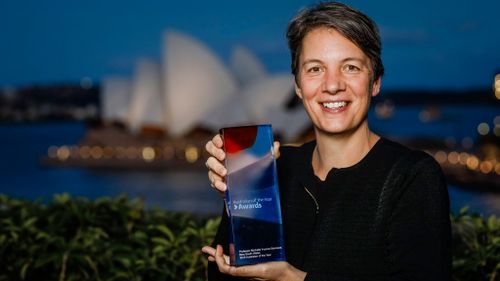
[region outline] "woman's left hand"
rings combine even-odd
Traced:
[[[218,245],[216,249],[206,246],[202,248],[203,252],[209,255],[208,260],[217,263],[220,272],[226,274],[234,276],[250,278],[254,280],[271,281],[304,281],[306,274],[306,272],[301,271],[291,265],[287,262],[271,262],[237,267],[229,265],[229,260],[228,256],[223,254],[222,246]]]

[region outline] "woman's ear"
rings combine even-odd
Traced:
[[[374,97],[378,95],[380,91],[381,85],[381,77],[379,77],[373,82],[371,96]]]
[[[296,81],[294,84],[295,90],[296,95],[302,100],[303,96],[302,98],[302,93],[301,89],[298,85]]]

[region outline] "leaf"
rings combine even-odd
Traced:
[[[496,216],[492,215],[488,218],[487,222],[488,228],[491,230],[495,230],[499,228],[500,220],[497,219]]]
[[[39,218],[33,217],[29,219],[24,222],[23,225],[24,228],[30,228],[38,219]]]
[[[17,241],[19,236],[16,232],[12,231],[11,230],[10,234],[14,241]]]
[[[462,207],[459,212],[460,217],[461,216],[466,214],[467,212],[468,214],[469,207],[467,204],[466,206]]]
[[[166,249],[163,245],[158,245],[153,248],[153,253],[156,254],[164,253]]]
[[[108,238],[109,238],[108,232],[107,234],[102,228],[98,227],[93,229],[95,234],[97,234],[97,237],[101,238],[102,237],[107,239]]]
[[[131,263],[130,259],[126,258],[119,258],[118,261],[120,261],[122,265],[123,265],[127,268],[129,268],[131,264]]]
[[[154,243],[162,245],[166,247],[168,247],[172,245],[173,244],[169,241],[161,237],[154,237],[151,239]]]
[[[160,225],[155,228],[160,231],[168,237],[170,241],[172,241],[176,238],[175,237],[173,233],[167,226],[163,225]]]
[[[54,202],[57,203],[61,204],[65,204],[69,202],[71,198],[69,194],[65,192],[66,193],[59,194],[55,194],[54,197]]]
[[[26,276],[27,271],[28,267],[29,269],[30,263],[25,263],[22,267],[20,273],[20,277],[23,281],[24,280]]]
[[[48,240],[50,237],[46,232],[40,231],[36,233],[35,240]]]

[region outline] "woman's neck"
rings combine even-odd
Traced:
[[[312,164],[315,175],[322,180],[325,180],[328,173],[332,168],[344,168],[352,166],[356,164],[362,160],[380,138],[379,136],[369,130],[368,125],[362,126],[353,132],[341,134],[327,134],[316,130],[316,147],[313,153]]]

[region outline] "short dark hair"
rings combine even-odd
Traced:
[[[303,38],[312,30],[320,27],[333,28],[356,45],[370,58],[373,74],[373,80],[382,76],[384,72],[384,67],[381,58],[381,52],[382,46],[379,31],[377,25],[367,16],[361,12],[346,5],[338,2],[321,3],[301,11],[288,25],[287,34],[288,43],[291,54],[291,68],[296,80],[298,79],[299,64],[300,54],[302,50]]]

